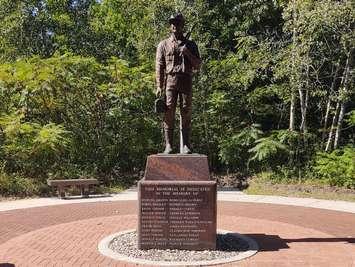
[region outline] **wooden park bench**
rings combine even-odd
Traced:
[[[89,197],[89,190],[90,186],[99,184],[99,181],[96,179],[66,179],[64,180],[47,180],[47,184],[50,186],[57,187],[58,193],[58,197],[63,198],[65,198],[65,191],[66,187],[69,187],[74,186],[80,188],[82,197]]]

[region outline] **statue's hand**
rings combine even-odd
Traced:
[[[156,91],[156,95],[157,97],[161,97],[162,95],[162,90],[159,86]]]

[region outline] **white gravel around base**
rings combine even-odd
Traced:
[[[166,250],[153,249],[147,250],[141,250],[137,249],[137,235],[136,230],[129,230],[117,233],[116,233],[105,238],[99,243],[98,248],[101,254],[120,261],[141,264],[146,264],[160,266],[191,266],[212,265],[232,262],[244,259],[257,253],[258,247],[257,243],[249,237],[228,231],[222,230],[218,230],[217,241],[217,250],[211,250],[199,251],[177,250],[168,249]]]

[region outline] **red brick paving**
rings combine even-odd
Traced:
[[[116,202],[108,202],[90,203],[72,204],[52,206],[25,209],[0,212],[0,220],[1,224],[0,229],[0,244],[10,239],[15,237],[37,229],[47,227],[53,225],[92,218],[99,217],[130,214],[134,214],[137,209],[136,201],[118,201]]]
[[[120,231],[136,227],[136,201],[120,201],[118,202],[102,202],[96,203],[74,204],[0,212],[0,264],[10,263],[16,266],[137,266],[112,260],[99,254],[97,247],[99,241],[107,235]],[[218,228],[234,231],[252,236],[260,245],[260,252],[248,259],[225,266],[355,266],[355,214],[308,208],[289,206],[233,202],[218,202]]]
[[[304,207],[282,205],[233,202],[221,202],[221,205],[218,206],[219,214],[234,216],[236,215],[245,217],[265,219],[275,221],[283,222],[302,226],[306,228],[310,228],[336,236],[341,237],[349,236],[350,237],[355,238],[355,214],[351,213],[335,211],[323,209],[308,208]]]

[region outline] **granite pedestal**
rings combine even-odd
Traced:
[[[147,160],[145,175],[143,179],[138,183],[139,197],[138,240],[138,249],[174,249],[197,250],[212,250],[216,248],[216,182],[211,180],[208,167],[207,156],[198,154],[182,155],[178,154],[172,155],[159,154],[149,156]]]

